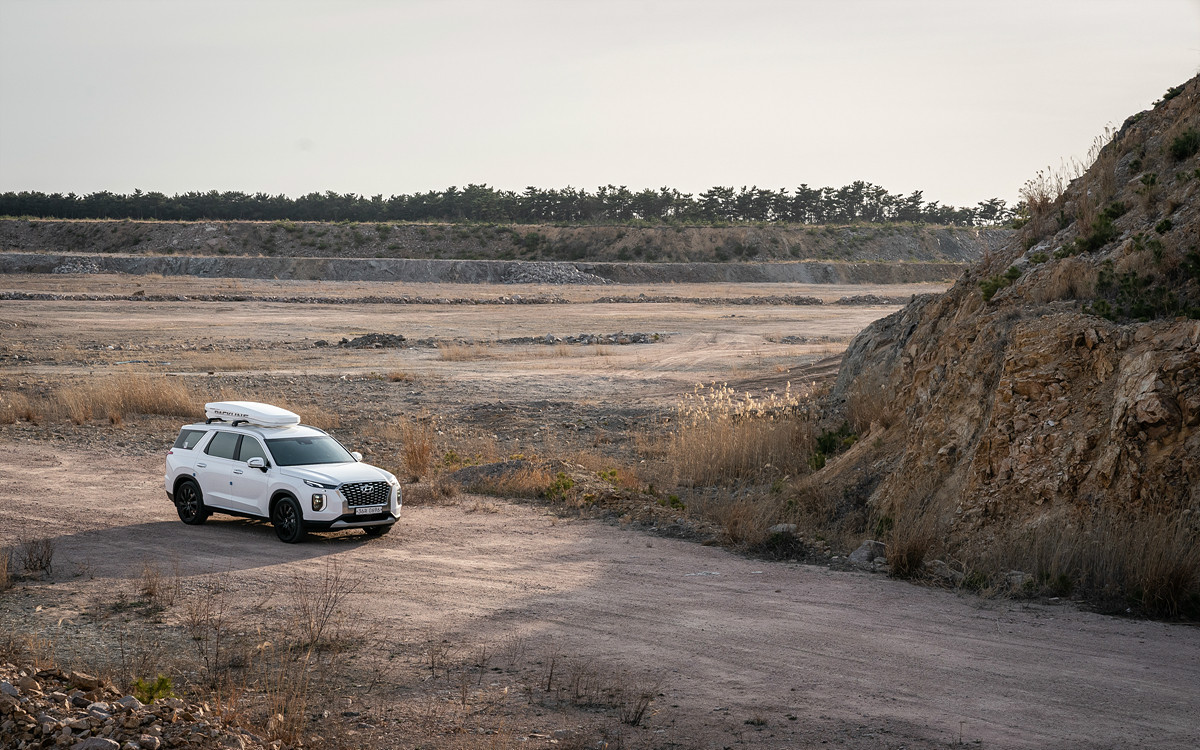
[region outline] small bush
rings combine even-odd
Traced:
[[[1159,235],[1164,234],[1173,228],[1173,223],[1169,218],[1165,218],[1157,223],[1154,228]]]
[[[54,539],[46,538],[30,538],[21,541],[19,551],[21,565],[27,573],[51,573],[52,565],[55,549]]]
[[[174,697],[172,680],[168,677],[160,674],[155,680],[149,682],[137,677],[133,684],[133,695],[144,704],[151,704],[158,699],[163,698]]]
[[[1169,150],[1172,157],[1177,161],[1185,160],[1200,151],[1200,132],[1195,130],[1189,129],[1174,139],[1171,144]]]

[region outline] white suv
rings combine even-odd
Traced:
[[[165,489],[185,524],[202,524],[212,512],[270,520],[279,539],[290,544],[302,540],[307,532],[360,528],[369,536],[381,536],[389,531],[400,515],[401,495],[398,480],[391,473],[361,462],[361,454],[347,451],[338,441],[319,429],[301,425],[299,415],[277,407],[255,402],[229,401],[206,404],[206,422],[184,426],[166,458]]]

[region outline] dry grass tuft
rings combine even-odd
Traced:
[[[751,546],[760,544],[768,537],[768,529],[778,521],[779,509],[776,503],[750,497],[732,498],[725,497],[715,500],[711,500],[699,506],[699,512],[716,522],[723,528],[728,541],[733,544]]]
[[[1186,517],[1122,513],[1105,515],[1100,510],[1092,515],[1055,522],[1048,519],[1036,528],[1002,544],[970,565],[979,586],[1003,576],[1006,571],[1019,570],[1033,575],[1024,593],[1078,596],[1097,603],[1104,611],[1122,611],[1133,606],[1150,615],[1163,617],[1200,616],[1200,531],[1187,523]]]
[[[33,404],[25,394],[14,392],[2,392],[0,396],[0,424],[13,424],[22,420],[32,423],[37,423],[40,418],[39,410]]]
[[[437,347],[440,359],[444,361],[465,361],[486,358],[489,354],[487,346],[479,344],[471,344],[455,342],[437,342]]]
[[[935,516],[931,513],[918,513],[901,513],[897,520],[886,548],[886,557],[893,576],[899,578],[912,578],[918,576],[923,570],[925,560],[937,540]]]
[[[855,433],[861,437],[868,435],[874,425],[886,429],[894,423],[896,415],[896,396],[895,389],[877,379],[860,376],[853,384],[848,395],[847,412],[847,419]]]
[[[14,559],[13,551],[7,548],[0,548],[0,592],[4,592],[12,588],[14,581]]]
[[[1054,264],[1049,283],[1035,286],[1038,303],[1047,303],[1055,301],[1090,298],[1094,295],[1099,272],[1085,260],[1078,257],[1071,257]]]
[[[404,371],[395,370],[387,373],[386,377],[389,382],[411,382],[415,380],[415,376],[411,373]]]
[[[674,468],[682,484],[711,485],[760,476],[765,473],[798,475],[807,471],[807,461],[814,444],[813,426],[804,413],[805,399],[792,393],[789,383],[783,394],[772,393],[760,399],[748,394],[738,395],[725,385],[702,388],[698,387],[678,404],[677,427],[666,459]]]
[[[555,482],[555,477],[546,469],[533,466],[527,466],[519,469],[492,476],[480,477],[465,488],[468,492],[504,497],[511,497],[531,499],[543,496]]]
[[[431,470],[434,445],[434,430],[431,422],[420,423],[405,419],[400,422],[400,435],[402,443],[400,454],[403,471],[412,481],[417,481],[429,474]]]
[[[197,399],[189,390],[185,383],[177,378],[139,374],[106,377],[89,384],[63,388],[54,395],[51,406],[54,412],[65,417],[75,424],[86,424],[98,417],[104,417],[114,424],[121,424],[126,416],[137,414],[195,417],[203,415]]]

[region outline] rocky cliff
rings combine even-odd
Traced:
[[[1088,170],[1056,198],[1044,192],[1045,182],[1028,186],[1033,216],[1020,235],[973,267],[944,295],[922,297],[860,333],[847,352],[832,396],[859,434],[859,441],[802,487],[842,530],[890,539],[889,561],[904,568],[927,552],[959,563],[956,580],[985,585],[987,570],[1022,565],[1014,582],[1032,590],[1047,584],[1100,591],[1111,604],[1135,600],[1149,610],[1173,614],[1196,602],[1199,562],[1196,541],[1200,496],[1200,223],[1196,199],[1200,184],[1200,79],[1192,80],[1154,108],[1129,119]],[[1164,592],[1146,566],[1166,567],[1177,580]]]

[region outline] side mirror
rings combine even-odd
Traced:
[[[363,456],[359,451],[354,451],[350,453],[356,462],[362,462]]]
[[[250,468],[260,469],[265,471],[267,467],[265,459],[261,457],[252,457],[247,462],[247,466]]]

